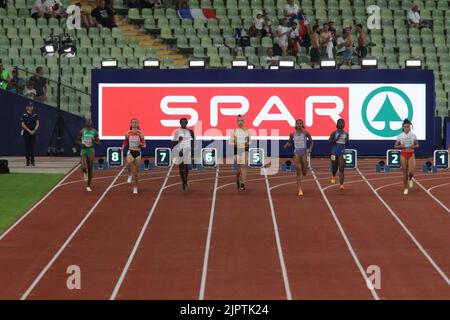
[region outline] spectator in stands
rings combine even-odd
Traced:
[[[233,50],[234,56],[237,58],[245,58],[245,56],[243,48],[238,44]]]
[[[324,23],[322,29],[320,33],[320,39],[321,49],[320,54],[321,58],[326,58],[333,59],[333,36],[330,30],[329,31],[329,27],[328,23]]]
[[[283,11],[284,17],[288,18],[290,20],[287,22],[295,21],[297,20],[297,16],[299,11],[299,9],[298,5],[294,3],[294,0],[287,0],[287,4],[285,6]]]
[[[34,88],[34,86],[33,81],[29,80],[28,80],[26,84],[26,86],[23,91],[23,95],[28,98],[34,100],[36,99],[36,95],[37,95],[36,91]]]
[[[262,31],[264,27],[265,21],[265,19],[262,12],[257,12],[256,16],[253,21],[253,24],[256,31],[256,35],[257,37],[261,37],[262,35]]]
[[[272,65],[277,65],[278,57],[273,55],[273,49],[268,47],[266,53],[267,51],[266,61],[267,67],[274,66]]]
[[[356,30],[358,34],[358,41],[357,54],[359,61],[360,64],[361,62],[361,60],[367,56],[366,37],[366,35],[362,24],[357,24],[356,26]]]
[[[344,33],[345,45],[345,49],[343,54],[344,58],[344,64],[351,65],[352,61],[353,50],[354,42],[353,44],[352,30],[351,26],[349,26],[345,29]]]
[[[22,134],[24,138],[26,153],[26,166],[35,166],[34,149],[36,134],[40,124],[38,115],[35,113],[33,113],[33,103],[29,102],[26,107],[26,112],[22,116],[20,120],[22,129]]]
[[[10,92],[18,94],[22,94],[25,86],[25,81],[21,78],[18,76],[18,72],[17,68],[12,69],[11,78],[9,81],[7,90]]]
[[[89,12],[87,12],[82,8],[81,7],[81,3],[76,3],[76,5],[80,7],[81,15],[81,26],[85,28],[98,27],[98,23],[93,19]]]
[[[409,25],[412,27],[421,29],[422,28],[427,27],[427,25],[422,23],[422,21],[419,12],[418,5],[414,4],[411,8],[407,13],[407,17]]]
[[[288,36],[288,47],[291,54],[291,55],[296,56],[300,49],[301,38],[300,37],[300,31],[296,22],[293,22],[291,25],[290,32]]]
[[[314,25],[312,29],[310,37],[311,41],[311,46],[309,51],[310,53],[310,59],[311,67],[313,68],[317,65],[319,64],[320,60],[320,50],[319,52],[320,44],[320,35],[319,37],[320,30],[318,25]]]
[[[330,21],[328,22],[329,30],[330,32],[335,33],[336,33],[336,29],[334,23],[334,21]]]
[[[33,82],[34,88],[36,91],[36,100],[41,101],[47,101],[47,82],[46,78],[43,77],[44,73],[44,68],[40,66],[36,68],[36,74],[38,74],[33,76],[29,79]]]
[[[8,85],[8,83],[10,76],[9,71],[5,69],[4,68],[1,62],[0,64],[0,88],[4,90],[6,90]]]
[[[338,56],[342,56],[345,50],[345,40],[342,33],[338,33],[336,35],[336,55]],[[345,29],[344,31],[343,33],[345,33]]]
[[[271,19],[267,16],[269,15],[265,15],[264,18],[264,23],[261,36],[264,37],[273,37],[272,26],[271,28],[272,24]]]
[[[67,15],[63,6],[60,0],[36,0],[31,10],[31,17],[38,19],[39,17],[48,18],[52,17],[57,18],[66,17]]]
[[[288,20],[287,18],[283,18],[281,23],[277,28],[275,41],[281,49],[282,55],[283,56],[287,56],[288,42],[288,36],[291,31],[291,30],[288,26]]]
[[[181,8],[186,8],[190,7],[188,5],[188,0],[175,0],[175,6],[176,10],[183,9]]]
[[[117,27],[115,20],[115,12],[111,7],[107,7],[105,3],[105,0],[98,0],[96,8],[92,10],[91,15],[96,21],[97,22],[99,27],[106,27],[111,29],[115,27]]]
[[[0,8],[7,9],[7,0],[0,0]]]

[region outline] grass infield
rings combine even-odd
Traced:
[[[53,186],[57,184],[64,175],[63,174],[41,173],[14,173],[10,174],[0,174],[0,234],[2,233],[49,191]]]

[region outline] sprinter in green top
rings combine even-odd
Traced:
[[[81,145],[81,168],[84,174],[84,178],[87,182],[86,191],[90,192],[92,191],[91,186],[93,167],[95,156],[94,144],[100,144],[98,133],[92,126],[92,120],[87,117],[85,126],[80,132],[76,140],[77,143]]]

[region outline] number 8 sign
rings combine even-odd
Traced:
[[[118,147],[109,147],[107,150],[107,161],[109,166],[111,167],[118,166],[122,166],[123,164],[123,155],[122,148]]]
[[[401,165],[400,160],[401,151],[396,149],[389,149],[388,151],[387,149],[386,161],[387,159],[386,163],[389,167],[394,168],[400,168]]]

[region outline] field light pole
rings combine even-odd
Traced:
[[[53,53],[57,54],[58,77],[57,80],[57,117],[55,125],[50,140],[50,145],[48,148],[48,153],[50,154],[61,155],[64,151],[61,145],[62,143],[62,136],[63,126],[65,126],[64,118],[62,117],[61,108],[61,76],[62,72],[61,65],[61,56],[68,53],[64,50],[63,45],[63,37],[67,37],[63,34],[58,35],[51,35],[51,41],[54,49]],[[71,51],[70,53],[75,54],[76,50],[74,43],[71,43]],[[48,56],[48,52],[44,45],[42,52]],[[73,140],[69,130],[67,130],[70,137]],[[54,139],[56,139],[54,145],[53,144]]]

